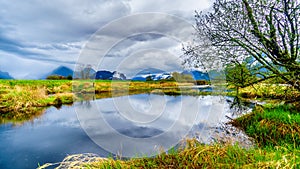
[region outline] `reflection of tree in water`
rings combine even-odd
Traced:
[[[21,126],[25,124],[25,123],[29,123],[33,124],[35,119],[41,118],[44,113],[46,112],[46,108],[44,107],[40,107],[42,108],[37,108],[33,110],[28,110],[28,112],[26,113],[20,113],[19,116],[8,116],[10,115],[5,116],[1,116],[0,119],[0,124],[2,124],[11,123],[13,127],[14,126]]]
[[[231,97],[226,99],[227,102],[229,106],[228,114],[224,116],[227,118],[227,119],[219,123],[214,129],[211,136],[211,141],[215,142],[226,143],[238,143],[238,145],[245,148],[249,148],[254,146],[254,142],[252,138],[249,137],[241,130],[232,125],[231,122],[236,118],[244,114],[249,112],[256,104],[237,96],[233,97]]]
[[[81,106],[85,106],[85,107],[89,108],[93,107],[91,105],[91,100],[82,100],[79,102]]]
[[[233,117],[238,116],[245,113],[249,111],[249,109],[254,107],[255,105],[256,104],[249,101],[247,101],[238,96],[236,96],[231,100],[227,99],[227,103],[228,102],[230,106],[229,109],[230,107],[230,112],[232,113],[231,116]]]
[[[95,94],[83,94],[77,93],[76,96],[80,101],[79,100],[79,104],[88,108],[91,108],[91,101],[95,100],[96,99]]]
[[[78,100],[84,101],[91,100],[95,100],[96,99],[96,95],[93,93],[76,93],[76,98],[77,96]]]

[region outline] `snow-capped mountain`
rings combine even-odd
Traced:
[[[206,73],[199,71],[195,70],[189,71],[184,71],[180,73],[178,72],[165,72],[161,70],[153,68],[148,68],[141,71],[135,76],[131,79],[134,80],[140,81],[155,80],[161,80],[170,79],[172,78],[174,74],[172,73],[176,73],[177,77],[177,81],[178,80],[182,79],[178,77],[177,76],[181,76],[190,75],[191,77],[191,79],[198,80],[204,80],[209,81],[210,79],[208,73]]]
[[[122,73],[115,71],[114,70],[112,77],[112,79],[117,80],[126,80],[126,76]]]
[[[153,80],[161,80],[168,79],[172,78],[172,77],[171,73],[167,72],[162,72],[164,73],[151,73],[143,74],[139,74],[132,78],[132,80],[140,81]]]

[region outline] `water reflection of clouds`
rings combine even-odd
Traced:
[[[150,123],[135,123],[123,117],[119,113],[114,106],[113,98],[102,99],[90,102],[86,101],[76,103],[72,106],[63,106],[58,111],[55,107],[50,108],[41,116],[33,121],[17,127],[7,124],[0,126],[0,157],[0,167],[4,162],[9,164],[3,168],[22,168],[27,165],[33,168],[31,162],[35,166],[39,163],[53,162],[60,161],[68,154],[92,152],[100,155],[106,158],[111,153],[119,153],[124,157],[129,156],[138,157],[138,155],[147,156],[155,155],[162,150],[167,150],[178,143],[178,141],[187,135],[187,130],[197,134],[187,136],[201,136],[202,141],[210,137],[210,126],[214,127],[214,124],[225,118],[223,113],[230,113],[228,103],[223,104],[220,96],[203,96],[198,97],[186,96],[172,97],[174,96],[144,95],[137,95],[133,96],[129,96],[133,105],[144,104],[140,107],[148,107],[150,102],[154,103],[164,99],[166,103],[162,116]],[[95,141],[100,140],[101,144],[97,143],[98,146],[89,139],[91,138]],[[90,138],[82,131],[81,126],[88,132]],[[118,131],[117,135],[114,129],[112,133],[112,127]],[[196,119],[193,113],[197,110]],[[81,121],[78,121],[77,115]],[[104,147],[107,151],[103,151]]]
[[[145,118],[157,118],[149,123],[142,123],[136,122],[124,117],[120,112],[120,109],[116,108],[116,99],[110,98],[93,101],[88,104],[82,103],[84,104],[77,103],[76,106],[82,106],[89,109],[92,113],[84,112],[85,120],[83,123],[88,124],[92,127],[99,125],[97,118],[94,117],[95,113],[100,116],[110,125],[116,130],[120,130],[123,134],[122,130],[126,130],[130,129],[135,130],[139,133],[139,127],[147,128],[147,133],[149,129],[155,130],[155,134],[160,133],[156,130],[163,131],[168,130],[173,125],[174,121],[178,121],[183,126],[190,126],[189,122],[193,120],[189,118],[189,113],[198,109],[197,118],[195,121],[195,125],[205,123],[217,123],[223,116],[223,110],[215,103],[221,100],[217,96],[194,97],[190,96],[178,97],[142,94],[144,95],[138,95],[119,97],[117,102],[121,103],[125,97],[129,97],[130,101],[130,105],[120,107],[123,108],[122,112],[129,112],[134,110],[134,113],[140,113]],[[45,114],[42,118],[35,119],[34,124],[41,126],[62,126],[75,128],[79,128],[81,127],[76,116],[74,114],[74,107],[65,106],[59,110],[53,107],[47,110]],[[199,107],[194,104],[182,106],[182,99],[184,99],[186,103],[194,103],[196,98],[200,102]],[[179,118],[180,113],[185,113],[185,118]],[[101,128],[102,133],[106,133],[105,128]],[[163,107],[154,105],[161,105],[161,102],[165,104]],[[136,136],[138,134],[130,134]],[[29,123],[26,125],[33,125]]]
[[[54,107],[52,107],[48,109],[47,110],[41,118],[38,118],[34,120],[33,124],[28,123],[25,125],[34,125],[31,127],[39,127],[56,126],[72,128],[81,128],[80,124],[78,120],[75,112],[74,107],[70,106],[63,106],[62,108],[58,109],[57,109]]]
[[[150,96],[145,94],[146,95],[141,95],[144,97],[140,97],[139,95],[134,96],[130,96],[120,97],[113,99],[114,104],[115,108],[119,115],[128,120],[134,123],[138,123],[145,124],[155,120],[161,113],[164,108],[165,102],[163,98],[159,98],[151,97]]]
[[[141,95],[126,96],[115,98],[101,99],[96,101],[92,101],[88,107],[83,105],[76,105],[76,109],[81,125],[90,137],[99,145],[103,148],[108,148],[113,153],[123,150],[123,155],[128,156],[139,153],[146,154],[155,153],[154,147],[160,145],[165,148],[169,148],[177,143],[189,133],[192,127],[199,126],[197,130],[202,130],[207,129],[202,126],[210,126],[217,123],[223,114],[223,106],[222,97],[216,96],[195,97],[191,96],[184,96],[176,97],[170,96],[141,94]],[[209,137],[206,131],[196,131],[202,133],[205,137]],[[147,118],[154,118],[154,120],[146,122]],[[150,111],[156,112],[153,115]],[[137,148],[139,152],[134,152]],[[151,107],[149,111],[149,104]]]
[[[181,97],[165,96],[156,95],[149,98],[150,100],[149,102],[143,97],[145,96],[147,97],[146,93],[145,95],[130,96],[130,101],[131,105],[125,104],[116,108],[116,103],[122,103],[127,96],[116,98],[101,99],[91,103],[92,106],[86,107],[89,112],[84,114],[85,118],[84,124],[94,121],[95,126],[98,124],[95,119],[94,115],[100,115],[108,123],[117,129],[121,129],[125,126],[135,126],[155,128],[161,129],[165,129],[174,123],[174,121],[179,121],[183,126],[186,125],[187,121],[190,121],[189,114],[188,112],[197,111],[198,106],[194,104],[197,99],[196,97],[188,96],[185,97],[185,102],[192,104],[185,106],[187,107],[182,108],[182,103]],[[125,112],[129,112],[133,110],[135,114],[136,113],[140,113],[144,116],[143,118],[153,117],[153,115],[162,114],[154,120],[149,123],[140,123],[135,121],[131,121],[123,116],[119,111]],[[141,111],[140,107],[148,107],[150,101],[152,105],[151,111],[153,111],[156,113],[146,112],[139,112]],[[185,118],[178,119],[181,113],[186,113]],[[153,106],[156,105],[161,105],[163,99],[167,100],[166,101],[163,106]],[[138,111],[135,111],[136,105],[139,105]],[[81,107],[86,105],[77,105]],[[92,126],[94,125],[91,123],[89,124]],[[120,107],[124,109],[120,110]]]

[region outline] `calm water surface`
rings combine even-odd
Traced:
[[[140,94],[138,95],[124,96],[116,98],[101,99],[93,101],[86,101],[77,103],[72,106],[64,106],[59,109],[52,107],[46,110],[43,115],[31,121],[16,125],[9,123],[0,125],[0,169],[31,169],[48,162],[53,163],[61,161],[68,155],[82,153],[95,153],[105,157],[112,155],[107,151],[94,143],[82,128],[81,125],[85,125],[85,120],[95,119],[95,113],[100,114],[111,127],[120,134],[133,138],[149,138],[161,135],[165,133],[179,121],[178,126],[171,132],[164,136],[165,141],[171,140],[175,137],[184,136],[186,133],[186,128],[192,127],[190,134],[201,133],[203,138],[209,138],[209,133],[204,128],[204,126],[214,126],[223,118],[226,112],[226,102],[224,107],[214,109],[223,99],[217,96],[203,96],[198,97],[186,96],[170,96],[146,94]],[[95,134],[103,140],[112,145],[116,139],[108,129],[102,128],[100,132],[88,131],[88,135]],[[132,153],[133,148],[129,146],[124,152]],[[197,118],[188,113],[197,110]],[[181,103],[196,102],[200,103],[196,105],[189,105]],[[145,153],[150,147],[145,145]],[[192,125],[189,120],[194,118],[194,122]],[[81,108],[85,110],[80,112]],[[222,102],[221,106],[224,106]],[[86,126],[84,128],[88,130]]]

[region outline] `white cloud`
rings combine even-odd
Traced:
[[[207,8],[211,5],[211,1],[209,0],[200,0],[202,1],[196,0],[184,0],[186,1],[178,0],[171,0],[173,1],[167,0],[145,1],[133,0],[129,0],[128,3],[131,7],[133,13],[140,12],[166,12],[171,13],[177,11],[192,12],[196,10],[202,10]]]
[[[82,1],[74,1],[68,0],[64,1],[60,0],[43,1],[35,0],[30,0],[28,1],[4,1],[0,2],[3,9],[1,11],[2,19],[7,23],[13,25],[13,29],[9,33],[10,38],[18,39],[23,41],[46,42],[50,41],[61,42],[67,42],[86,38],[104,24],[112,20],[120,17],[129,14],[129,7],[119,1],[94,0]]]
[[[98,42],[89,44],[86,46],[95,48],[100,52],[104,52],[98,49],[107,49],[112,41],[121,37],[133,27],[142,28],[146,31],[155,29],[160,33],[171,32],[171,36],[177,37],[180,34],[190,34],[186,30],[191,30],[180,26],[171,20],[164,20],[164,18],[151,18],[137,17],[131,21],[117,23],[115,19],[133,14],[140,14],[144,12],[159,12],[171,14],[185,18],[188,22],[193,18],[194,10],[207,9],[210,4],[210,0],[190,0],[186,1],[176,0],[172,1],[162,0],[155,1],[139,0],[89,0],[83,1],[61,0],[47,0],[43,1],[35,0],[20,1],[14,0],[8,1],[0,0],[0,19],[2,24],[0,26],[0,52],[4,53],[1,57],[1,69],[5,69],[15,75],[15,77],[22,78],[28,77],[33,78],[37,78],[39,73],[58,65],[75,63],[81,51],[81,48],[93,33],[111,22],[116,24],[113,29],[104,30],[101,39],[109,42],[102,47],[97,46]],[[148,48],[156,48],[168,50],[180,47],[178,44],[168,43],[162,38],[150,39],[145,43],[133,40],[131,43],[123,44],[123,49],[114,52],[120,55],[129,55],[136,50],[142,50]],[[86,50],[81,53],[89,57],[95,57],[95,50]],[[44,66],[36,66],[32,72],[32,64],[36,64]],[[146,26],[144,21],[151,21]],[[17,63],[23,65],[17,67]],[[141,31],[137,30],[138,34]],[[39,68],[43,69],[40,72]]]
[[[22,58],[21,57],[6,53],[0,51],[0,56],[1,54],[0,61],[0,69],[3,71],[7,71],[12,76],[16,79],[34,79],[43,75],[47,73],[56,67],[57,65],[50,62],[41,61]]]

